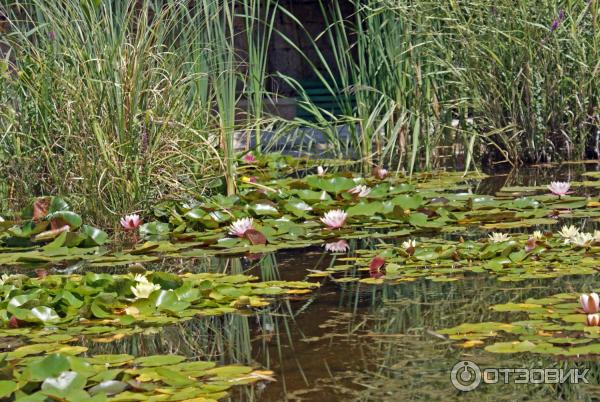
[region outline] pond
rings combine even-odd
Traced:
[[[284,401],[512,400],[593,400],[600,397],[599,326],[587,325],[577,297],[600,288],[595,282],[599,248],[595,239],[564,241],[558,231],[567,224],[593,234],[600,212],[596,164],[566,165],[523,169],[509,173],[463,179],[458,175],[422,176],[418,188],[396,193],[398,210],[385,212],[385,196],[377,198],[378,183],[370,183],[374,196],[367,201],[338,196],[348,190],[323,190],[356,214],[351,228],[325,234],[313,231],[311,224],[297,236],[285,237],[298,228],[288,226],[284,235],[275,230],[285,224],[276,212],[256,213],[253,236],[217,240],[213,232],[176,231],[173,217],[149,223],[141,234],[150,241],[128,251],[127,244],[95,258],[57,243],[41,251],[23,245],[11,254],[3,248],[4,273],[25,273],[30,278],[4,278],[1,318],[5,323],[0,340],[5,374],[0,393],[11,395],[17,382],[23,395],[28,393],[25,382],[38,397],[18,400],[44,400],[36,386],[49,394],[76,401],[85,391],[98,400],[186,400]],[[585,370],[586,383],[520,384],[513,381],[482,384],[471,392],[460,392],[450,379],[454,365],[467,360],[482,368]],[[291,203],[270,203],[258,193],[246,193],[250,210],[287,205],[289,212],[310,222],[303,209],[321,209],[310,188],[295,181],[285,185],[298,197]],[[546,194],[545,185],[557,179],[571,182],[575,193],[560,198]],[[159,231],[168,221],[170,236],[198,243],[186,249],[164,240]],[[347,240],[348,252],[329,252],[322,243]],[[181,214],[196,222],[206,218],[192,208]],[[35,305],[50,293],[52,308]],[[60,377],[72,372],[85,373],[80,380]],[[371,211],[380,199],[384,210]],[[491,232],[502,232],[506,238],[495,239]],[[138,297],[148,285],[148,297]],[[81,311],[89,303],[91,315]],[[103,384],[105,391],[91,390]],[[118,297],[118,304],[105,298]],[[64,370],[48,369],[64,365]]]

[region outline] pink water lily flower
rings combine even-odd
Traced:
[[[563,196],[572,192],[568,190],[570,189],[570,183],[568,182],[562,182],[554,181],[556,182],[551,182],[551,184],[547,186],[550,191],[555,195],[560,196],[558,197]]]
[[[372,172],[375,177],[381,180],[385,179],[388,175],[389,171],[386,169],[381,168],[377,166],[374,169],[373,167],[373,172]]]
[[[588,314],[586,320],[586,324],[589,326],[599,326],[600,324],[600,315],[598,314]]]
[[[242,218],[232,223],[229,227],[229,234],[240,237],[244,237],[245,233],[249,230],[253,229],[253,218]]]
[[[347,213],[339,209],[335,209],[337,210],[332,210],[327,212],[320,220],[330,229],[337,229],[344,226],[345,222],[347,218]]]
[[[324,245],[325,250],[331,252],[338,253],[342,253],[347,251],[349,247],[347,241],[342,239],[336,242],[331,242]]]
[[[579,300],[582,307],[585,313],[596,313],[600,311],[600,296],[596,293],[590,293],[589,295],[585,294],[581,295]]]
[[[127,231],[134,230],[140,226],[142,222],[138,214],[132,214],[130,215],[126,215],[125,217],[121,218],[120,223],[123,228]]]
[[[249,163],[255,163],[257,160],[253,154],[249,153],[245,155],[244,154],[243,160],[244,162]]]

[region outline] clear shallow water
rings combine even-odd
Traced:
[[[492,304],[522,301],[529,297],[542,297],[561,292],[577,292],[597,287],[597,275],[540,280],[530,280],[516,283],[500,282],[484,274],[449,283],[439,283],[423,280],[393,286],[342,285],[320,278],[310,280],[323,282],[321,288],[308,295],[299,295],[258,312],[250,311],[245,315],[200,318],[121,339],[114,339],[109,335],[101,342],[81,341],[89,350],[88,355],[107,353],[127,353],[139,356],[158,354],[181,354],[194,358],[219,362],[248,364],[273,371],[276,381],[235,389],[230,399],[236,401],[347,401],[462,400],[600,400],[600,365],[596,359],[581,361],[531,355],[505,355],[488,353],[480,348],[461,349],[435,331],[467,322],[503,321],[503,314],[488,310]],[[306,250],[264,255],[256,258],[166,260],[145,268],[178,272],[205,272],[250,273],[262,279],[304,280],[309,271],[328,268],[336,257],[324,253],[318,246]],[[483,367],[534,368],[577,367],[591,368],[588,384],[554,386],[539,384],[483,385],[471,393],[459,393],[450,383],[450,370],[460,360],[471,360]],[[507,175],[500,175],[472,184],[472,193],[493,194],[504,186],[545,184],[556,179],[575,180],[583,170],[582,165],[568,165],[556,170],[544,168],[523,170]],[[374,242],[367,239],[354,247],[372,247]],[[587,165],[588,171],[597,166]],[[593,227],[588,221],[586,230]]]

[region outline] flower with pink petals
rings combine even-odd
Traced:
[[[600,324],[600,315],[598,314],[588,314],[586,318],[586,322],[587,326],[599,326]]]
[[[248,230],[253,229],[253,218],[244,218],[234,221],[229,227],[229,234],[234,236],[243,237]]]
[[[324,245],[325,250],[330,252],[339,253],[343,253],[347,251],[349,247],[347,241],[342,239],[336,242],[331,242]]]
[[[327,212],[320,220],[330,229],[336,229],[340,228],[344,225],[347,218],[347,213],[339,209],[335,209],[337,210],[332,210]]]
[[[244,154],[243,161],[246,163],[252,164],[257,162],[257,160],[253,154],[251,153],[249,153],[245,155]]]
[[[571,193],[571,191],[569,191],[570,187],[570,183],[568,182],[561,182],[555,181],[557,182],[551,182],[551,184],[547,186],[551,193],[560,197]]]
[[[581,295],[579,300],[584,312],[587,313],[596,313],[600,311],[600,296],[596,293],[590,293],[589,295],[585,294]]]
[[[134,230],[140,226],[142,222],[138,214],[132,214],[130,215],[126,215],[125,217],[121,218],[120,223],[124,230],[129,231]]]
[[[371,188],[370,188],[365,185],[358,185],[347,191],[351,194],[358,196],[359,198],[363,198],[369,195],[371,191]]]
[[[377,178],[381,180],[385,179],[388,175],[388,171],[389,170],[378,167],[375,167],[373,170],[373,175]]]

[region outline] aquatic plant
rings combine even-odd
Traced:
[[[337,229],[341,228],[345,224],[348,214],[342,210],[336,209],[337,210],[332,210],[325,213],[323,217],[322,216],[320,220],[326,225],[328,229]]]
[[[245,163],[247,163],[252,164],[257,162],[257,160],[253,154],[252,153],[248,153],[242,158]]]
[[[103,401],[108,399],[143,400],[161,399],[164,395],[163,391],[168,389],[176,399],[212,401],[227,396],[227,392],[235,385],[250,384],[260,381],[273,381],[272,372],[255,370],[248,366],[236,365],[221,365],[208,361],[191,361],[184,356],[175,354],[161,355],[135,356],[127,354],[102,354],[92,355],[86,346],[70,346],[50,341],[43,344],[31,345],[18,348],[7,354],[1,365],[2,370],[14,365],[15,367],[1,384],[0,394],[4,396],[13,395],[20,399],[46,400],[44,399],[78,401],[84,400]]]
[[[594,313],[596,314],[588,314],[586,318],[586,324],[589,326],[600,326],[600,314]]]
[[[351,194],[355,195],[360,198],[366,197],[370,194],[371,190],[371,188],[365,185],[358,185],[356,186],[347,191]]]
[[[598,313],[600,310],[600,298],[597,293],[594,292],[589,294],[582,294],[579,299],[579,301],[585,313]]]
[[[335,242],[326,243],[324,246],[325,250],[328,251],[336,253],[342,253],[346,252],[349,248],[349,243],[345,240],[342,239]]]
[[[121,218],[120,223],[123,229],[127,231],[135,230],[136,229],[140,226],[142,222],[138,214],[133,214],[131,215],[126,215],[125,217]]]
[[[510,236],[504,233],[494,232],[488,236],[489,240],[494,243],[500,243],[505,242],[510,240],[511,238]]]
[[[137,283],[135,286],[131,286],[130,289],[136,299],[148,299],[153,292],[161,289],[161,286],[158,284],[151,283],[146,280],[144,281],[140,281],[136,279]]]
[[[240,237],[244,237],[247,231],[253,229],[253,218],[244,218],[237,220],[232,223],[229,228],[229,234]]]
[[[567,244],[571,242],[576,236],[580,234],[580,229],[572,225],[566,226],[565,224],[558,233],[561,237],[563,237],[565,243]]]
[[[579,232],[581,233],[578,233],[573,237],[569,239],[569,243],[575,245],[573,246],[582,247],[587,247],[591,246],[591,245],[594,240],[594,236],[591,234],[583,232]]]
[[[374,177],[375,177],[381,180],[385,179],[388,175],[389,174],[388,170],[377,166],[375,167],[374,167],[372,172]]]
[[[548,185],[548,189],[552,192],[551,193],[560,197],[571,193],[569,190],[571,185],[569,182],[561,182],[555,181]]]

